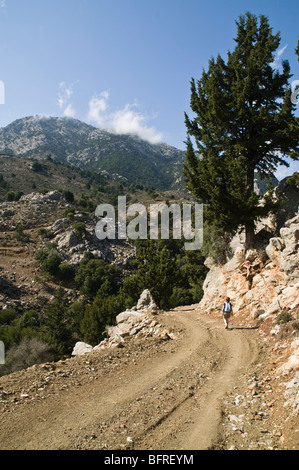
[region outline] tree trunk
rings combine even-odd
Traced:
[[[245,249],[246,251],[254,247],[255,239],[255,226],[254,221],[251,221],[247,223],[245,227]]]
[[[247,250],[254,247],[255,237],[255,224],[253,218],[252,220],[248,220],[248,221],[245,225],[245,249]],[[249,167],[247,171],[247,198],[249,199],[251,196],[254,190],[254,168]]]

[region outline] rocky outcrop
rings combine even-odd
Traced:
[[[45,194],[33,193],[24,195],[17,201],[0,203],[0,230],[4,232],[7,231],[14,231],[20,225],[26,230],[40,228],[44,228],[47,232],[50,238],[44,238],[41,245],[46,244],[50,241],[55,244],[63,260],[75,266],[78,265],[84,256],[84,253],[88,251],[108,262],[124,267],[136,256],[136,248],[128,240],[99,240],[96,236],[95,231],[96,221],[87,213],[83,214],[79,211],[74,211],[72,218],[65,217],[65,213],[71,206],[62,196],[60,192],[56,191],[51,191]],[[79,236],[73,226],[79,222],[85,224],[85,231]],[[36,251],[36,246],[31,246],[32,251]]]
[[[283,352],[283,361],[276,370],[277,377],[284,377],[290,374],[291,382],[285,382],[286,390],[285,394],[288,403],[292,405],[295,411],[299,411],[299,391],[298,387],[299,353],[298,327],[299,322],[299,215],[297,214],[285,223],[280,229],[277,236],[271,237],[265,247],[245,252],[244,246],[238,235],[232,240],[233,256],[223,265],[218,265],[211,259],[206,260],[206,265],[210,270],[203,285],[204,295],[198,307],[205,313],[221,315],[223,302],[227,296],[231,298],[236,322],[248,326],[258,324],[261,328],[261,333],[266,338],[270,336],[277,341],[276,349],[280,347]],[[282,344],[279,339],[286,324],[289,325],[289,338],[294,341],[287,341]],[[293,373],[297,376],[292,378]]]
[[[147,289],[143,291],[137,304],[137,310],[144,310],[144,309],[151,312],[151,313],[155,313],[155,312],[158,308],[152,296],[150,291]]]
[[[223,301],[226,296],[230,297],[234,306],[235,314],[245,313],[252,318],[259,316],[264,319],[271,315],[276,314],[287,308],[292,314],[299,306],[299,256],[298,252],[299,232],[299,214],[292,219],[286,222],[284,227],[280,228],[280,237],[272,237],[265,249],[245,251],[244,245],[233,240],[231,245],[235,247],[233,257],[224,265],[218,265],[211,259],[206,260],[206,266],[210,269],[203,286],[204,295],[199,307],[207,312],[221,311]]]
[[[72,355],[75,356],[81,356],[87,353],[90,353],[93,349],[93,347],[83,342],[77,342],[73,350]]]
[[[21,196],[19,201],[4,202],[0,204],[0,229],[3,231],[15,230],[18,225],[22,225],[24,228],[28,229],[45,226],[49,225],[49,221],[60,217],[62,213],[68,205],[59,191],[51,191],[45,194],[39,193],[32,193]]]
[[[73,356],[79,356],[90,352],[93,350],[111,348],[120,348],[124,346],[126,337],[137,339],[141,337],[156,337],[164,340],[171,339],[175,339],[175,334],[164,328],[153,316],[159,311],[149,290],[145,290],[141,295],[139,300],[136,306],[121,313],[116,318],[116,325],[108,328],[108,336],[98,345],[94,347],[82,342],[78,342],[75,346],[72,353]]]
[[[33,193],[21,196],[20,201],[21,202],[29,202],[33,204],[45,204],[53,202],[61,202],[66,204],[66,202],[61,193],[57,191],[51,191],[45,194],[39,193]]]
[[[285,223],[285,226],[280,229],[280,237],[271,238],[269,244],[266,248],[266,252],[270,260],[285,274],[287,279],[290,280],[298,279],[299,271],[299,257],[298,253],[299,241],[299,214]]]
[[[131,259],[135,257],[136,251],[134,247],[127,240],[100,240],[96,237],[95,230],[96,221],[86,214],[84,218],[81,213],[76,212],[71,220],[67,218],[57,219],[47,230],[51,233],[53,242],[57,244],[57,249],[66,261],[75,266],[79,264],[87,251],[111,263],[125,267]],[[84,223],[85,227],[84,232],[79,236],[74,229],[74,225],[79,222]]]

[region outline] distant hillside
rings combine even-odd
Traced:
[[[66,164],[55,162],[49,157],[44,160],[0,155],[0,202],[18,200],[22,194],[29,194],[33,192],[42,193],[59,190],[63,195],[66,191],[72,193],[78,205],[83,209],[91,211],[100,203],[106,202],[113,204],[117,204],[117,197],[123,195],[127,195],[127,201],[132,203],[138,202],[146,205],[154,201],[171,199],[173,201],[177,200],[182,201],[187,196],[185,192],[176,189],[166,190],[160,190],[146,189],[144,185],[131,183],[112,178],[107,174],[79,168],[73,165]]]
[[[129,183],[140,184],[155,188],[166,189],[180,186],[182,182],[182,167],[184,160],[184,152],[164,143],[153,145],[137,137],[126,135],[118,135],[101,130],[77,120],[70,118],[62,118],[33,116],[23,118],[15,121],[4,128],[0,129],[0,154],[6,153],[27,158],[31,157],[45,160],[50,155],[57,162],[72,164],[81,168],[94,171],[104,170],[115,176],[126,179]]]

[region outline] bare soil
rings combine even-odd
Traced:
[[[194,305],[159,314],[156,319],[175,333],[175,339],[162,340],[156,338],[128,339],[123,348],[94,351],[88,355],[33,367],[0,379],[0,449],[5,450],[178,450],[239,449],[298,449],[298,421],[283,404],[283,390],[275,378],[275,367],[269,346],[262,338],[255,325],[245,326],[236,318],[231,322],[231,329],[225,329],[221,318],[208,316],[200,313]]]

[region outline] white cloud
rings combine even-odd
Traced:
[[[109,96],[109,92],[107,91],[103,91],[99,96],[95,95],[92,97],[89,103],[89,108],[87,118],[88,122],[92,122],[96,124],[98,127],[102,127],[106,125],[105,124],[107,117],[105,113],[108,107],[108,103],[107,103]]]
[[[119,134],[131,134],[136,135],[143,139],[148,141],[153,144],[158,143],[162,141],[162,134],[156,131],[153,127],[149,127],[146,122],[146,118],[142,114],[135,111],[131,105],[126,105],[124,109],[116,111],[112,117],[112,127],[114,131]]]
[[[73,94],[73,85],[68,85],[64,82],[59,83],[58,101],[58,105],[62,110],[63,108],[63,116],[70,117],[74,117],[76,113],[70,101]]]
[[[63,116],[66,117],[74,118],[76,114],[76,112],[73,107],[72,104],[68,104],[64,111],[63,112]]]
[[[104,128],[112,132],[119,134],[126,134],[135,135],[153,144],[161,142],[163,137],[162,133],[160,133],[152,127],[148,126],[146,117],[136,110],[137,104],[132,105],[128,104],[123,108],[110,113],[107,112],[108,108],[108,100],[110,95],[108,91],[104,91],[99,96],[95,95],[89,102],[89,108],[87,117],[87,121],[96,124],[99,128]]]
[[[270,64],[273,69],[279,69],[281,66],[280,61],[281,57],[285,51],[288,46],[289,45],[285,45],[285,46],[277,50],[274,61]]]
[[[6,0],[0,0],[0,8],[5,8],[6,6]]]

